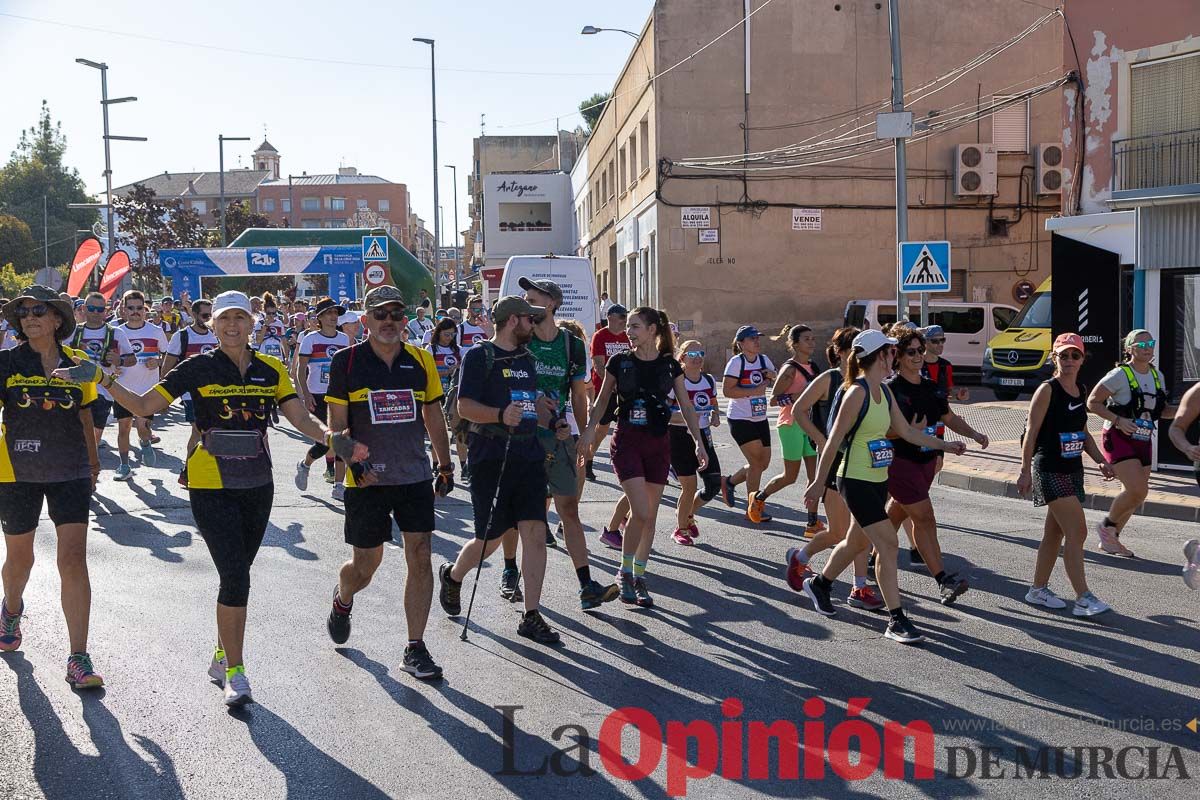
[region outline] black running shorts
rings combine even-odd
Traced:
[[[346,488],[344,499],[346,510],[344,528],[345,542],[355,547],[371,549],[393,540],[392,529],[393,519],[402,533],[431,533],[435,526],[433,480],[411,484]]]
[[[44,501],[51,521],[56,526],[75,524],[87,524],[92,485],[90,477],[59,482],[16,482],[0,483],[0,525],[5,535],[18,535],[33,532],[37,527]]]

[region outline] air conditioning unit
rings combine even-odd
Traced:
[[[955,185],[954,192],[956,196],[989,196],[997,194],[997,169],[998,165],[997,150],[994,144],[988,143],[956,144],[954,173]]]
[[[1040,144],[1036,146],[1034,156],[1035,160],[1036,194],[1041,195],[1061,194],[1063,181],[1063,166],[1064,154],[1062,142]]]

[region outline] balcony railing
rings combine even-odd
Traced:
[[[1200,128],[1187,130],[1119,139],[1112,142],[1113,173],[1111,189],[1115,192],[1200,184]]]

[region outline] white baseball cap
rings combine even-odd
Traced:
[[[212,300],[212,319],[216,319],[226,311],[235,310],[244,311],[248,316],[253,316],[249,298],[244,293],[237,291],[227,291],[219,294]]]
[[[868,355],[887,345],[894,345],[898,343],[897,339],[885,336],[881,331],[874,329],[867,329],[859,333],[853,340],[853,349],[861,356]]]

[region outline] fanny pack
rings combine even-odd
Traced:
[[[244,431],[218,430],[214,429],[203,433],[203,446],[208,453],[216,458],[237,459],[248,459],[257,457],[263,452],[262,443],[262,435],[255,431]]]

